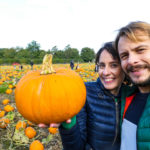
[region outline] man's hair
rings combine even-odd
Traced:
[[[98,64],[99,63],[99,59],[102,52],[105,50],[111,55],[112,55],[113,59],[117,59],[119,62],[119,54],[118,56],[116,49],[115,51],[114,43],[112,42],[108,42],[104,44],[99,50],[96,55],[95,64]]]
[[[146,35],[150,37],[150,24],[145,22],[139,21],[134,21],[136,22],[131,22],[127,25],[121,28],[118,33],[117,35],[114,43],[116,50],[118,50],[118,44],[120,37],[124,36],[128,38],[132,41],[136,42],[138,41],[142,41],[142,38],[140,38],[140,35]]]

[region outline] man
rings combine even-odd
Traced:
[[[74,62],[75,61],[71,60],[70,65],[70,66],[73,71],[74,66]]]
[[[137,90],[124,90],[122,100],[122,125],[121,146],[121,150],[150,150],[150,24],[143,22],[132,22],[126,26],[120,29],[115,41],[115,45],[120,57],[121,65],[123,69],[126,74],[131,80],[134,85],[139,89]]]

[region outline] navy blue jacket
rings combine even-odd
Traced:
[[[92,148],[92,150],[118,150],[120,149],[120,131],[119,127],[120,109],[120,96],[114,97],[109,91],[105,90],[99,78],[98,78],[96,82],[87,82],[85,83],[87,92],[86,104],[85,105],[77,116],[77,122],[75,126],[74,126],[70,129],[65,129],[62,127],[59,129],[61,137],[64,150],[91,150],[90,148]]]

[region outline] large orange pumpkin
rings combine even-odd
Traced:
[[[50,123],[57,123],[62,122],[68,119],[73,117],[75,115],[81,110],[85,103],[86,97],[86,89],[83,81],[79,74],[78,74],[74,71],[70,69],[59,69],[56,71],[54,71],[51,65],[52,60],[52,56],[46,55],[44,58],[42,72],[38,71],[31,71],[21,78],[16,87],[15,93],[15,97],[16,105],[18,110],[22,115],[25,118],[30,121],[38,124],[39,123],[49,124]]]

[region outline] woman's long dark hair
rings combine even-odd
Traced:
[[[102,52],[105,50],[112,55],[113,59],[117,59],[120,63],[120,59],[118,54],[116,50],[115,51],[114,43],[112,42],[108,42],[104,44],[99,50],[96,55],[95,64],[98,64],[99,63],[99,59]]]

